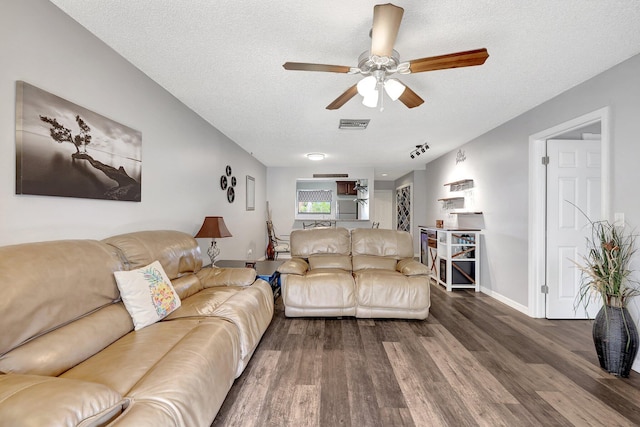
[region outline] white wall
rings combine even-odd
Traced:
[[[370,215],[372,215],[373,203],[373,192],[375,187],[374,178],[374,168],[344,167],[324,167],[320,164],[314,164],[307,167],[293,167],[289,168],[283,167],[268,168],[267,175],[268,186],[267,197],[272,215],[273,224],[278,235],[288,235],[292,230],[302,228],[302,221],[295,221],[296,193],[296,179],[305,178],[303,179],[313,178],[313,174],[332,174],[345,173],[349,175],[349,179],[368,179],[369,187],[369,199]],[[371,221],[342,221],[338,222],[339,226],[349,228],[371,227]]]
[[[442,214],[437,199],[443,196],[443,183],[462,178],[472,178],[475,182],[475,207],[485,213],[479,220],[484,229],[482,242],[483,260],[481,275],[482,285],[491,293],[521,307],[528,307],[528,230],[529,208],[528,204],[529,136],[607,106],[611,107],[611,160],[612,180],[610,213],[622,212],[630,226],[640,230],[640,199],[638,195],[640,147],[640,54],[579,85],[479,137],[462,147],[466,155],[466,161],[456,164],[456,150],[427,165],[428,184],[427,195],[429,202],[427,213],[429,223],[441,218]],[[637,325],[640,317],[640,298],[635,298],[628,307]],[[640,253],[633,260],[633,268],[640,269]],[[639,369],[640,361],[636,359],[635,369]]]
[[[119,233],[148,229],[174,229],[196,234],[205,215],[223,215],[233,237],[218,241],[224,258],[245,258],[248,248],[263,255],[266,231],[265,223],[266,168],[216,129],[202,119],[78,24],[46,0],[3,1],[0,5],[0,51],[2,58],[0,79],[0,244],[72,238],[102,238]],[[15,93],[17,80],[22,80],[142,132],[142,199],[141,203],[56,197],[15,195]],[[238,180],[235,203],[229,205],[218,181],[228,163]],[[245,211],[245,174],[256,177],[256,211]],[[209,242],[201,241],[203,250]]]

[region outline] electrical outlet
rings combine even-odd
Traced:
[[[624,226],[625,224],[625,217],[624,213],[614,213],[614,225],[619,226]]]

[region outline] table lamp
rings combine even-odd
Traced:
[[[211,245],[207,251],[207,253],[210,257],[212,266],[215,266],[215,259],[220,255],[220,249],[217,247],[216,238],[232,237],[232,235],[227,228],[222,216],[207,216],[198,232],[195,236],[195,238],[211,238],[212,240]]]

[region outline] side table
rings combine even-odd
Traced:
[[[251,261],[238,260],[218,260],[215,265],[222,268],[245,268],[245,262],[255,262],[255,269],[258,277],[270,284],[274,295],[274,301],[280,294],[280,274],[276,269],[285,261],[279,260]]]

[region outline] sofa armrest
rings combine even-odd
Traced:
[[[34,375],[8,374],[0,376],[0,419],[3,425],[63,425],[102,426],[107,424],[120,415],[129,403],[129,399],[124,398],[117,392],[102,384],[77,380]]]
[[[406,276],[428,275],[429,271],[428,267],[421,263],[413,259],[408,258],[406,259],[399,260],[396,266],[396,270]]]
[[[204,288],[208,288],[218,286],[250,286],[255,282],[256,276],[256,270],[251,268],[228,268],[208,267],[200,270],[196,273]]]
[[[304,260],[300,258],[293,258],[283,263],[280,267],[278,267],[277,271],[282,274],[288,274],[303,275],[307,272],[309,268],[309,264]]]

